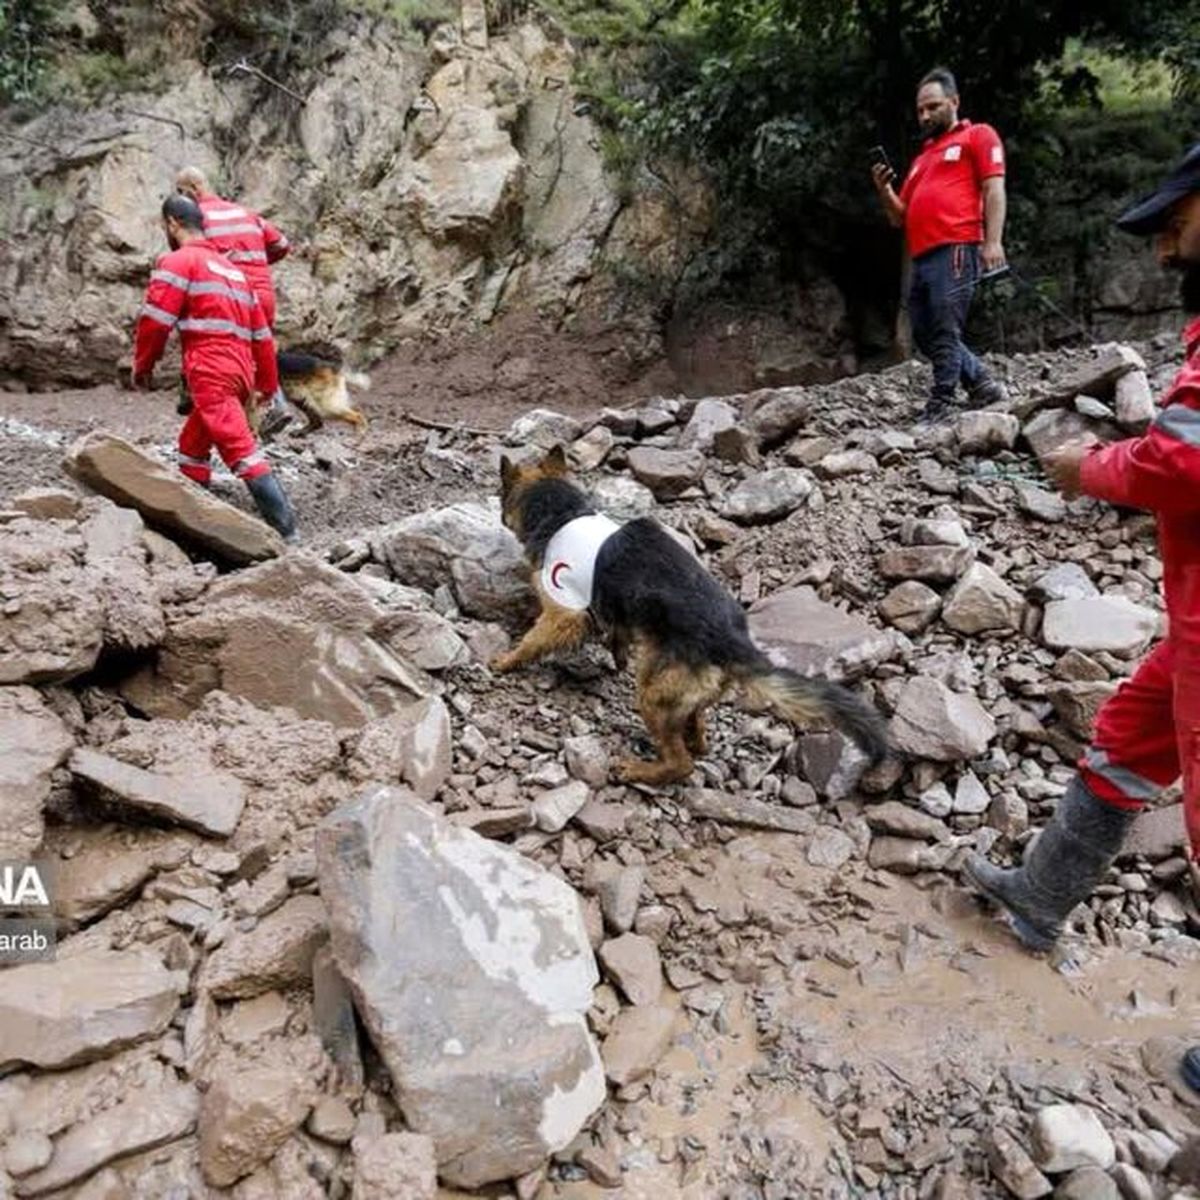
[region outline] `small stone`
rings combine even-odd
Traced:
[[[1044,603],[1054,601],[1095,597],[1099,595],[1097,588],[1083,567],[1076,563],[1062,563],[1040,576],[1030,590],[1030,596],[1033,600]]]
[[[919,545],[894,547],[884,552],[879,561],[879,570],[885,579],[916,580],[947,583],[955,581],[965,572],[974,560],[974,550],[970,547],[938,545]]]
[[[953,813],[961,815],[979,815],[987,811],[991,804],[991,796],[975,774],[968,770],[959,779],[956,787],[953,806]]]
[[[597,425],[570,445],[568,453],[569,460],[576,469],[583,472],[594,470],[602,464],[612,449],[615,442],[615,437],[611,430],[602,425]]]
[[[655,510],[655,496],[647,487],[631,479],[616,475],[603,477],[591,487],[592,497],[601,510],[618,520],[625,521],[648,515]]]
[[[1042,1108],[1035,1116],[1032,1135],[1034,1148],[1033,1157],[1038,1166],[1047,1173],[1056,1174],[1091,1165],[1107,1172],[1117,1160],[1112,1139],[1093,1110],[1083,1105],[1057,1104]]]
[[[27,1130],[16,1134],[9,1138],[5,1146],[3,1157],[4,1168],[11,1175],[19,1178],[41,1169],[49,1163],[53,1153],[53,1145],[49,1137],[37,1130]]]
[[[572,777],[596,788],[604,786],[608,780],[610,768],[610,756],[601,738],[595,735],[584,735],[565,739],[563,743],[564,755],[567,768]]]
[[[542,793],[533,803],[532,810],[534,821],[538,828],[547,833],[560,833],[587,803],[590,795],[589,785],[577,779],[558,787]]]
[[[781,789],[780,796],[784,803],[797,808],[805,808],[816,804],[818,800],[815,788],[809,783],[794,776],[788,776],[784,781]]]
[[[599,1146],[589,1146],[581,1150],[576,1160],[593,1182],[604,1188],[619,1188],[622,1183],[622,1174],[619,1162],[613,1154]]]
[[[986,1138],[988,1160],[993,1172],[1002,1184],[1019,1200],[1037,1200],[1053,1191],[1053,1185],[1037,1168],[1023,1147],[1003,1127],[995,1127]]]
[[[1060,1182],[1054,1193],[1055,1200],[1120,1200],[1120,1193],[1117,1184],[1108,1174],[1096,1167],[1083,1167],[1072,1172]]]
[[[1114,406],[1118,422],[1126,429],[1136,433],[1143,433],[1154,417],[1156,409],[1153,393],[1145,370],[1135,369],[1120,377],[1115,386]]]
[[[706,464],[705,455],[697,450],[670,450],[639,446],[629,452],[629,470],[639,482],[650,489],[656,499],[670,499],[680,495],[699,481],[704,472]]]
[[[991,569],[982,563],[975,563],[966,572],[947,596],[942,606],[942,620],[957,632],[970,635],[1003,630],[1020,630],[1024,606],[1023,597]]]
[[[521,447],[532,445],[543,451],[548,451],[559,445],[565,446],[577,440],[582,435],[582,427],[575,418],[546,409],[535,408],[525,413],[513,422],[505,438],[507,445]]]
[[[839,478],[858,475],[871,475],[878,472],[879,464],[873,455],[860,448],[827,454],[817,463],[817,469],[820,474],[828,478]]]
[[[434,1139],[426,1135],[406,1132],[397,1132],[375,1137],[355,1137],[353,1141],[354,1173],[352,1200],[437,1200],[437,1164]]]
[[[648,938],[636,934],[628,933],[605,942],[599,948],[598,956],[606,972],[635,1006],[653,1005],[659,1000],[664,984],[661,962],[656,944]]]
[[[941,607],[941,597],[929,587],[913,579],[899,584],[890,591],[879,604],[879,614],[886,621],[907,634],[913,635],[924,631],[936,618]]]
[[[1126,1200],[1155,1200],[1156,1196],[1155,1188],[1145,1174],[1132,1164],[1119,1163],[1112,1168],[1110,1183],[1114,1185],[1113,1200],[1118,1200],[1118,1194]],[[1102,1194],[1098,1191],[1094,1195],[1099,1196]]]
[[[348,1143],[354,1134],[356,1118],[349,1106],[341,1097],[323,1096],[317,1103],[310,1114],[307,1123],[307,1129],[315,1137],[334,1144],[341,1145]]]
[[[925,812],[918,811],[898,801],[885,801],[884,803],[867,807],[863,815],[872,830],[907,838],[913,838],[940,842],[948,839],[949,832],[941,821]]]
[[[1005,837],[1014,840],[1022,836],[1029,827],[1028,807],[1025,800],[1015,793],[1005,792],[995,798],[988,809],[987,823]]]
[[[892,744],[898,749],[918,757],[944,762],[961,761],[979,757],[996,734],[995,722],[974,697],[953,692],[936,679],[919,676],[909,680],[900,694],[890,729]]]
[[[622,1087],[649,1074],[672,1043],[675,1017],[671,1010],[655,1005],[643,1005],[624,1009],[616,1015],[602,1049],[601,1054],[608,1079],[617,1087]]]
[[[954,800],[944,783],[938,782],[921,792],[918,802],[922,810],[931,816],[940,819],[949,816],[953,809]]]
[[[969,411],[959,415],[956,425],[956,434],[961,452],[965,454],[983,455],[1013,449],[1020,431],[1020,423],[1016,417],[1008,413],[988,411]]]
[[[627,933],[633,926],[636,917],[641,892],[645,879],[645,869],[639,866],[628,866],[603,877],[597,884],[597,892],[601,905],[601,909],[608,927],[618,934]]]
[[[724,431],[734,428],[738,420],[738,411],[731,405],[723,401],[714,399],[701,399],[697,403],[690,419],[679,436],[679,446],[683,449],[694,449],[707,453],[712,451],[717,436]]]
[[[1046,523],[1056,523],[1064,520],[1067,514],[1066,502],[1061,495],[1035,486],[1025,485],[1018,485],[1016,489],[1019,508],[1026,514]]]
[[[723,508],[723,515],[733,521],[750,525],[768,523],[781,519],[797,509],[811,494],[814,486],[811,477],[802,469],[782,467],[761,472],[746,479],[727,496]]]
[[[813,834],[808,845],[806,857],[810,865],[836,870],[843,866],[854,856],[855,844],[848,835],[840,829],[832,826],[821,826]]]

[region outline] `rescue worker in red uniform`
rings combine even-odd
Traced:
[[[1006,391],[965,344],[962,334],[980,273],[1004,267],[1006,259],[1002,242],[1006,211],[1004,148],[992,126],[958,118],[960,99],[953,73],[941,67],[929,71],[918,84],[915,113],[925,143],[910,167],[898,193],[893,187],[894,171],[884,163],[874,165],[872,176],[886,218],[903,231],[912,266],[908,310],[914,342],[933,364],[933,386],[920,421],[931,423],[950,415],[959,384],[967,391],[967,407],[978,408],[1006,400]]]
[[[1022,867],[1003,871],[974,854],[964,866],[969,879],[1006,911],[1018,936],[1030,949],[1047,950],[1055,943],[1072,909],[1091,894],[1119,853],[1127,829],[1149,800],[1182,776],[1192,887],[1200,901],[1200,142],[1196,145],[1156,191],[1118,218],[1117,227],[1136,235],[1153,235],[1159,262],[1183,271],[1182,301],[1192,319],[1183,332],[1186,362],[1161,400],[1158,414],[1145,435],[1107,445],[1078,443],[1061,450],[1046,468],[1067,498],[1084,494],[1119,505],[1150,510],[1157,516],[1168,624],[1166,636],[1097,714],[1093,739],[1051,821],[1028,850]],[[1200,1087],[1200,1050],[1189,1054],[1195,1085]]]
[[[276,299],[270,266],[283,259],[292,250],[289,241],[274,225],[246,206],[223,199],[213,192],[205,175],[199,168],[189,166],[182,169],[176,177],[176,191],[196,202],[203,214],[205,238],[243,272],[263,311],[268,327],[274,332],[276,321]],[[290,420],[283,391],[276,389],[270,396],[270,409],[261,419],[260,432],[268,438],[286,426]]]
[[[171,248],[155,265],[136,329],[132,383],[135,388],[150,390],[154,366],[162,355],[172,329],[178,328],[182,344],[183,372],[194,404],[180,433],[178,446],[181,473],[205,486],[211,479],[211,451],[214,445],[230,471],[245,482],[260,513],[287,541],[295,541],[295,519],[287,498],[250,429],[243,405],[256,392],[269,396],[278,386],[275,346],[262,310],[243,273],[226,259],[204,235],[202,212],[191,199],[173,194],[162,206],[163,228]]]

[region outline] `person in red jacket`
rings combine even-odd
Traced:
[[[1005,391],[963,341],[962,333],[980,273],[1004,267],[1006,259],[1002,242],[1006,211],[1004,149],[998,133],[989,125],[958,118],[960,99],[955,77],[944,67],[929,71],[917,85],[916,116],[925,144],[911,164],[898,194],[893,187],[894,171],[885,163],[876,164],[871,173],[886,218],[903,231],[912,264],[908,308],[914,342],[933,364],[933,387],[920,420],[934,423],[950,413],[959,384],[966,389],[968,407],[982,407],[1007,399]]]
[[[194,404],[179,435],[180,471],[205,487],[211,479],[211,451],[214,445],[230,471],[245,482],[261,514],[287,541],[295,540],[295,519],[287,498],[250,429],[243,404],[256,392],[268,396],[279,387],[274,343],[260,304],[242,272],[225,258],[204,235],[202,211],[191,199],[175,194],[162,204],[163,227],[171,250],[156,261],[137,324],[131,382],[136,389],[149,390],[153,385],[153,369],[164,351],[172,329],[178,329],[182,343],[183,371]]]
[[[1019,869],[1001,870],[975,854],[964,865],[969,879],[1006,911],[1021,941],[1034,950],[1052,947],[1075,905],[1089,896],[1119,853],[1128,827],[1147,802],[1182,776],[1184,816],[1190,848],[1192,885],[1200,902],[1200,146],[1198,142],[1155,192],[1118,217],[1117,227],[1137,235],[1153,235],[1159,263],[1182,270],[1182,304],[1192,318],[1183,333],[1187,360],[1161,400],[1159,410],[1145,435],[1107,445],[1078,443],[1061,450],[1046,466],[1051,477],[1067,497],[1083,494],[1124,506],[1151,510],[1157,518],[1168,626],[1165,637],[1098,713],[1091,742],[1051,821],[1032,845]]]
[[[248,207],[219,197],[212,190],[206,176],[198,167],[190,166],[182,169],[176,177],[176,191],[194,200],[203,212],[205,237],[243,272],[259,302],[268,325],[274,333],[276,321],[276,299],[270,266],[283,259],[292,250],[289,241],[273,224]],[[270,395],[270,409],[261,419],[260,430],[266,438],[278,432],[290,422],[284,394],[278,389]]]

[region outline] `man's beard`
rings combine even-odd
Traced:
[[[1183,273],[1180,284],[1180,297],[1183,310],[1189,314],[1200,314],[1200,264],[1185,264],[1182,269]]]
[[[920,124],[920,131],[924,137],[934,137],[949,130],[952,126],[953,120],[950,116],[933,118]]]

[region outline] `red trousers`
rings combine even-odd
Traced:
[[[178,444],[180,471],[198,483],[207,485],[211,478],[211,450],[215,446],[222,460],[233,474],[245,481],[270,473],[271,469],[249,426],[243,406],[244,383],[225,378],[194,374],[187,380],[194,406],[180,432]]]
[[[1097,715],[1093,739],[1079,765],[1085,783],[1098,798],[1119,807],[1139,809],[1183,775],[1184,809],[1193,858],[1200,860],[1200,650],[1168,639],[1157,646]]]

